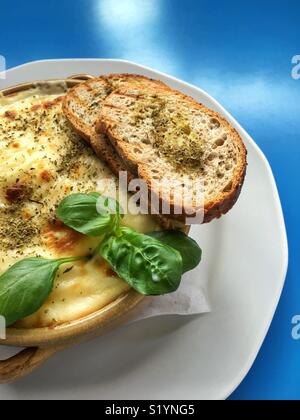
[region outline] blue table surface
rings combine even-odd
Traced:
[[[300,2],[296,0],[246,0],[242,1],[174,0],[64,0],[33,1],[15,0],[11,1],[1,1],[0,54],[6,57],[8,68],[30,61],[53,58],[121,58],[135,61],[173,75],[203,88],[215,97],[231,112],[250,134],[265,153],[271,164],[278,184],[284,210],[289,238],[290,264],[286,286],[271,329],[253,368],[231,399],[300,399],[300,342],[291,339],[291,318],[300,312],[300,289],[298,285],[300,270],[299,251],[298,196],[299,150],[300,81],[292,78],[292,57],[300,53]]]

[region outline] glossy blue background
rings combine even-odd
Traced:
[[[293,341],[291,337],[291,319],[296,314],[300,314],[299,256],[298,177],[300,160],[299,153],[300,80],[293,80],[291,76],[293,55],[300,54],[300,2],[296,0],[277,1],[247,0],[242,1],[174,0],[56,0],[39,1],[28,0],[1,0],[0,54],[6,57],[9,68],[29,61],[50,58],[121,58],[131,60],[171,74],[203,88],[218,99],[237,119],[257,142],[269,159],[275,174],[283,204],[289,237],[290,253],[290,266],[286,287],[270,332],[256,363],[247,378],[232,398],[237,399],[300,399],[300,341]]]

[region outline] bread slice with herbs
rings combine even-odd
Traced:
[[[159,197],[162,213],[163,205],[170,208],[170,217],[183,222],[189,217],[194,217],[202,207],[204,224],[228,212],[236,202],[240,194],[245,177],[247,162],[247,152],[242,140],[238,133],[223,117],[187,96],[181,93],[161,85],[149,86],[132,84],[124,86],[110,94],[102,105],[97,126],[97,133],[107,135],[124,164],[134,175],[143,179],[151,191]]]
[[[68,91],[63,103],[63,110],[65,115],[73,127],[94,149],[98,156],[108,163],[112,171],[118,175],[120,171],[125,171],[126,168],[120,159],[118,155],[105,135],[96,133],[96,122],[99,117],[103,102],[111,92],[129,83],[133,83],[139,86],[165,86],[162,82],[150,79],[146,77],[132,74],[111,74],[113,75],[103,76],[89,80],[76,86]]]

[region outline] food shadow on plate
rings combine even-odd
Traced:
[[[173,341],[175,346],[178,338],[176,333],[182,328],[199,317],[204,315],[200,315],[183,317],[173,315],[144,320],[120,328],[103,336],[58,353],[43,366],[28,377],[9,385],[16,393],[31,392],[41,394],[45,391],[54,390],[58,391],[59,387],[64,391],[66,387],[72,387],[76,384],[81,387],[85,385],[98,385],[117,380],[123,375],[143,364],[156,353],[162,351],[165,345],[169,345],[169,340]]]

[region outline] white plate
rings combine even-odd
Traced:
[[[35,79],[59,78],[81,73],[87,73],[95,75],[109,73],[138,73],[162,80],[223,114],[237,129],[245,141],[249,154],[249,167],[245,185],[239,202],[229,215],[206,226],[193,229],[193,234],[204,249],[204,263],[199,270],[200,277],[202,270],[208,271],[210,278],[210,294],[213,310],[210,314],[192,318],[171,317],[144,321],[124,328],[92,342],[80,345],[57,355],[32,376],[12,385],[0,386],[0,399],[197,399],[225,399],[236,389],[251,367],[258,353],[272,321],[283,288],[288,262],[288,251],[285,227],[278,193],[270,167],[264,155],[249,136],[239,125],[216,101],[203,91],[166,75],[132,63],[116,60],[63,60],[31,63],[8,71],[6,80],[0,80],[0,88]]]

